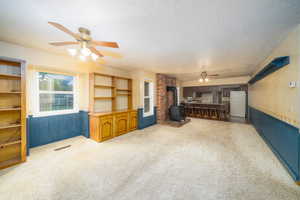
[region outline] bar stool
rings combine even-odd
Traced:
[[[186,104],[184,104],[184,112],[186,116],[190,115],[188,113],[188,105]]]
[[[225,109],[220,109],[220,119],[226,121],[227,120],[227,116],[226,111]]]
[[[212,119],[212,109],[214,109],[209,107],[208,110],[208,118],[211,119]]]
[[[205,108],[201,107],[200,108],[200,118],[205,118]]]
[[[210,108],[210,118],[214,119],[218,119],[217,110],[216,108]]]
[[[197,117],[197,110],[198,106],[197,105],[193,105],[193,110],[192,108],[193,111],[192,117],[193,115],[193,117]]]
[[[192,110],[192,106],[188,104],[187,107],[187,116],[191,117],[193,113]]]
[[[200,106],[198,105],[194,105],[193,110],[194,117],[195,117],[199,118],[201,113],[200,112]]]
[[[220,120],[221,120],[221,113],[220,109],[218,109],[216,110],[217,114],[217,119]]]
[[[209,112],[209,108],[205,107],[203,108],[204,112],[204,118],[209,118],[210,113]]]

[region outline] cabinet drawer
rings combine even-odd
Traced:
[[[128,117],[128,113],[119,113],[121,114],[116,114],[116,118],[127,118]]]
[[[109,116],[103,116],[99,117],[100,121],[106,120],[110,120],[114,118],[113,117],[112,115],[107,115]]]

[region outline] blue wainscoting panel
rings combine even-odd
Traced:
[[[273,60],[253,77],[253,78],[250,79],[248,83],[251,84],[253,84],[258,81],[269,75],[274,72],[287,65],[290,63],[290,58],[289,56],[286,56],[282,57],[278,57]]]
[[[280,120],[273,117],[254,108],[249,107],[250,115],[250,120],[258,132],[269,146],[271,149],[286,168],[295,181],[299,181],[300,171],[300,138],[299,129]]]
[[[82,135],[86,137],[87,138],[89,138],[90,134],[89,133],[89,116],[87,111],[80,111],[79,114],[80,112],[80,117],[81,131]]]
[[[50,116],[44,117],[35,117],[29,116],[28,121],[29,139],[28,143],[30,148],[35,147],[57,141],[77,136],[82,135],[89,137],[88,124],[88,115],[86,111],[81,111],[76,113],[61,115]]]
[[[143,108],[139,108],[138,111],[138,129],[142,129],[148,127],[157,123],[157,109],[158,108],[154,107],[154,115],[146,117],[143,117]]]

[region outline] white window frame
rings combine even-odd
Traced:
[[[154,113],[154,89],[153,82],[154,81],[145,79],[143,82],[143,117],[145,117],[152,116]],[[149,103],[150,108],[149,112],[145,112],[145,107],[144,103],[145,98],[149,98],[150,99]],[[149,96],[145,96],[144,88],[145,84],[145,82],[148,82],[149,84]]]
[[[34,93],[35,99],[34,103],[35,107],[34,108],[34,112],[33,116],[36,117],[48,116],[55,115],[61,115],[66,114],[77,113],[79,112],[78,99],[78,90],[79,92],[78,85],[78,77],[77,75],[73,75],[56,72],[40,71],[36,71],[34,74],[35,91]],[[40,91],[39,88],[39,73],[41,72],[55,74],[60,75],[71,76],[74,78],[73,81],[73,91]],[[40,111],[40,94],[73,94],[73,109],[60,110],[54,111]]]

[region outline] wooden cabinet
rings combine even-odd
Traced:
[[[10,58],[0,57],[0,169],[2,169],[26,161],[26,140],[26,116],[25,87],[25,61]]]
[[[110,139],[114,137],[113,120],[113,116],[111,115],[107,115],[105,116],[101,116],[97,117],[93,116],[90,116],[90,137],[96,141],[98,142],[103,141]]]
[[[129,130],[135,130],[137,127],[137,112],[130,112],[129,115]]]
[[[89,108],[90,114],[90,137],[94,140],[98,142],[104,141],[123,134],[136,129],[137,125],[137,111],[132,109],[132,80],[128,78],[109,75],[105,74],[95,73],[90,73],[90,104]]]
[[[106,113],[90,113],[90,137],[94,140],[98,142],[101,142],[121,135],[134,130],[137,128],[137,111],[133,110],[126,110],[124,111],[118,111]]]
[[[183,97],[185,98],[189,97],[193,97],[194,90],[193,87],[183,87]]]
[[[123,113],[121,114],[117,114],[115,118],[116,118],[115,125],[115,135],[118,136],[123,134],[127,132],[128,130],[128,113]]]
[[[100,139],[101,141],[109,139],[114,137],[113,126],[113,116],[108,116],[104,117],[100,117],[100,127],[99,131]]]

